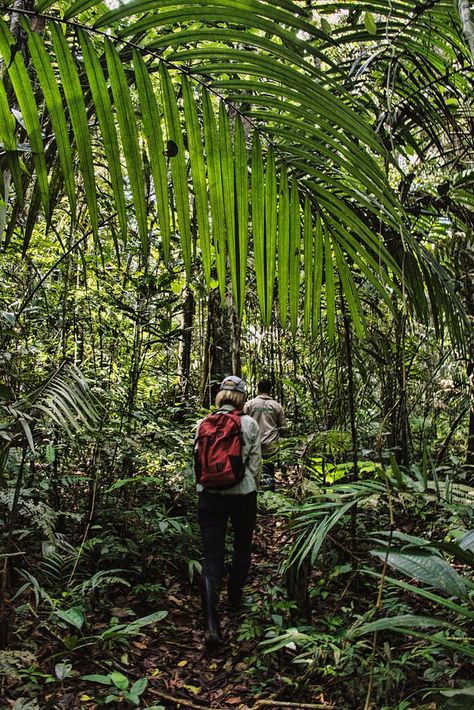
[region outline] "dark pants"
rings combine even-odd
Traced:
[[[203,577],[210,577],[217,582],[223,577],[225,556],[225,540],[227,524],[229,517],[233,528],[233,553],[229,577],[229,585],[236,590],[241,590],[245,583],[250,565],[252,537],[256,522],[256,492],[243,495],[223,495],[203,492],[199,495],[198,506],[198,520],[201,532],[204,553],[203,568]]]
[[[261,489],[275,491],[275,462],[270,460],[264,460],[262,466],[262,474]]]

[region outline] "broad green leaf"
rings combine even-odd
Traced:
[[[181,248],[188,281],[191,275],[191,238],[190,211],[185,153],[183,135],[175,92],[172,83],[169,73],[165,68],[164,63],[160,63],[160,78],[168,145],[170,141],[176,146],[176,155],[169,155],[175,203],[177,215]]]
[[[155,191],[155,195],[165,262],[169,261],[171,228],[170,225],[170,211],[165,150],[161,125],[162,120],[150,77],[145,64],[139,52],[134,48],[133,60],[138,93],[139,97],[144,135],[147,141],[149,158]]]
[[[448,595],[464,598],[467,593],[466,586],[462,578],[450,564],[439,556],[430,553],[422,554],[420,550],[417,554],[411,554],[407,552],[399,552],[391,550],[387,554],[386,550],[372,550],[371,554],[387,561],[390,566],[410,577],[438,589]]]
[[[189,152],[197,220],[205,280],[209,289],[211,280],[211,243],[205,162],[203,151],[203,145],[197,107],[193,92],[187,77],[182,76],[183,103]]]
[[[380,619],[360,625],[349,631],[349,636],[352,638],[382,630],[394,630],[420,628],[456,628],[453,624],[435,617],[429,617],[406,614],[392,617],[388,617]]]
[[[290,325],[293,336],[297,335],[296,334],[298,323],[300,283],[301,255],[301,226],[300,201],[297,181],[293,177],[291,186],[290,205],[289,246],[289,297]]]
[[[290,239],[289,233],[290,229],[290,216],[288,176],[286,166],[281,166],[280,179],[278,205],[278,284],[280,315],[281,324],[285,329],[287,320],[288,293],[289,285],[289,261]]]
[[[15,51],[12,56],[12,50],[15,42],[5,22],[0,19],[0,52],[3,58],[22,116],[30,145],[43,207],[45,214],[49,215],[49,200],[48,171],[46,162],[39,118],[40,112],[37,106],[33,89],[21,52]],[[7,127],[11,120],[7,119]]]
[[[464,550],[468,550],[474,553],[474,530],[470,530],[463,536],[458,545]]]
[[[100,683],[100,684],[109,686],[112,685],[112,681],[110,675],[94,674],[88,674],[90,675],[85,675],[80,678],[86,681]]]
[[[217,275],[222,303],[225,303],[226,297],[225,289],[226,277],[225,221],[224,212],[222,183],[218,133],[216,121],[209,91],[203,90],[202,95],[204,140],[207,166],[209,198],[212,221],[212,233],[216,257]]]
[[[105,640],[115,638],[121,638],[135,635],[145,626],[160,621],[167,616],[168,611],[158,611],[135,620],[127,624],[116,624],[110,627],[101,633],[101,638]]]
[[[117,671],[114,671],[109,675],[113,685],[120,690],[124,691],[128,689],[129,685],[129,681],[127,677],[123,674]]]
[[[129,691],[124,691],[123,695],[125,700],[129,703],[133,704],[134,706],[138,706],[140,703],[140,697],[136,694]]]
[[[108,169],[110,174],[114,200],[116,208],[123,242],[126,243],[128,234],[125,197],[118,141],[114,120],[114,112],[109,97],[109,92],[106,80],[103,73],[99,58],[87,34],[83,29],[78,29],[78,35],[88,80],[90,87],[104,146]]]
[[[84,614],[78,607],[73,607],[68,610],[57,610],[52,613],[57,616],[72,626],[80,630],[84,624],[85,620]]]
[[[112,41],[106,38],[105,43],[105,53],[108,71],[116,113],[120,129],[121,141],[127,167],[129,181],[133,199],[138,228],[144,254],[148,254],[148,232],[146,202],[141,151],[139,143],[137,123],[130,96],[130,89],[125,74],[122,61]]]
[[[55,676],[58,680],[62,681],[71,676],[71,672],[73,668],[71,663],[57,663],[54,667]]]
[[[332,30],[332,26],[331,25],[325,18],[321,18],[321,28],[322,30],[325,34],[330,35]]]
[[[364,24],[366,29],[369,34],[373,35],[377,35],[377,27],[374,16],[371,12],[368,11],[364,13]]]
[[[245,296],[247,269],[249,223],[249,205],[248,162],[245,133],[240,116],[236,116],[234,124],[234,153],[236,206],[236,225],[238,244],[239,265],[238,273],[237,311],[240,318],[242,318],[245,301]]]
[[[410,584],[401,580],[386,576],[387,583],[398,587],[413,594],[424,598],[449,610],[449,612],[453,612],[472,621],[474,620],[474,612],[467,605],[463,606],[454,602],[450,599],[448,599],[417,585]],[[374,577],[380,579],[382,575],[372,570],[364,569],[364,573]]]
[[[51,23],[50,28],[62,86],[68,107],[83,179],[85,196],[88,207],[91,226],[95,237],[97,236],[98,226],[98,213],[96,193],[96,187],[91,140],[84,94],[72,55],[63,32],[56,23]]]
[[[457,688],[442,689],[438,691],[442,696],[450,698],[454,698],[459,697],[460,699],[459,710],[465,710],[467,706],[466,703],[466,697],[474,697],[474,684],[469,686],[464,686]],[[447,707],[454,710],[451,704]],[[464,699],[461,697],[464,696]],[[467,701],[468,703],[471,701]]]
[[[148,683],[148,679],[145,677],[143,677],[134,682],[130,689],[131,693],[139,696],[143,693],[146,688]]]
[[[264,168],[260,136],[254,130],[252,148],[251,195],[252,221],[252,231],[255,271],[258,301],[261,315],[263,320],[265,315],[265,251],[266,247],[265,240],[265,197]]]

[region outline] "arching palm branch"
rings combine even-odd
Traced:
[[[142,161],[150,164],[159,224],[159,243],[167,259],[172,239],[178,237],[188,280],[194,269],[193,227],[195,219],[205,280],[209,285],[214,264],[223,296],[228,266],[238,313],[243,311],[248,268],[254,268],[263,323],[270,323],[277,274],[281,322],[297,329],[301,286],[304,293],[304,326],[316,330],[324,302],[329,331],[333,333],[338,289],[344,294],[356,331],[363,333],[364,314],[358,292],[359,282],[368,283],[391,308],[393,293],[405,288],[422,316],[426,311],[423,282],[446,286],[436,264],[429,262],[409,229],[409,217],[386,172],[404,173],[374,118],[375,97],[355,90],[338,55],[340,46],[360,40],[359,13],[365,12],[366,35],[374,32],[371,10],[382,13],[384,3],[312,3],[315,8],[330,11],[345,7],[355,14],[355,31],[319,29],[311,10],[289,0],[211,0],[207,2],[133,0],[112,10],[92,0],[59,7],[45,0],[33,11],[20,11],[26,45],[11,34],[5,20],[0,23],[0,53],[3,58],[3,82],[0,86],[0,141],[3,147],[4,184],[12,179],[17,206],[29,195],[31,224],[40,204],[50,221],[58,183],[64,187],[73,221],[83,190],[93,233],[99,241],[102,209],[97,197],[97,182],[104,179],[96,151],[97,143],[105,160],[118,224],[123,241],[132,225],[138,231],[144,253],[158,237],[150,231]],[[448,37],[433,12],[434,21],[405,43],[412,53],[396,78],[402,87],[410,66],[416,67],[417,42],[422,44],[438,72],[436,45],[443,40],[467,56],[459,18],[453,15]],[[385,29],[402,42],[396,23],[413,24],[407,2],[399,2]],[[35,180],[33,192],[20,166],[22,153]],[[11,111],[15,105],[21,113],[20,128]],[[415,3],[417,21],[427,3]],[[420,151],[427,150],[423,140],[414,139]],[[364,71],[355,68],[355,76],[363,82]],[[36,30],[46,25],[44,36]]]

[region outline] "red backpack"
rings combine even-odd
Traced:
[[[194,452],[194,464],[196,479],[205,489],[225,489],[234,486],[244,478],[245,466],[242,455],[242,439],[241,420],[242,412],[233,410],[224,412],[218,411],[207,416],[201,423],[199,427]]]

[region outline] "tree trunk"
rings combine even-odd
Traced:
[[[208,311],[201,390],[201,400],[204,407],[210,407],[214,401],[220,381],[227,375],[233,374],[235,334],[232,323],[233,319],[233,308],[229,309],[229,305],[223,307],[218,288],[209,293],[208,306]],[[240,355],[240,345],[238,349]]]
[[[458,278],[462,284],[462,295],[465,309],[471,325],[469,334],[470,340],[466,348],[468,352],[467,369],[467,374],[470,397],[470,413],[468,426],[467,445],[465,457],[465,464],[468,469],[469,479],[474,480],[474,290],[472,286],[474,282],[474,242],[471,234],[462,234],[455,244],[454,255]]]

